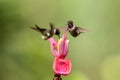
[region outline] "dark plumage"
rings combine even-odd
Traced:
[[[80,27],[74,26],[73,21],[69,20],[67,23],[67,29],[73,37],[77,37],[77,36],[81,34],[79,33],[83,33],[86,32],[86,29],[84,29]]]
[[[50,25],[50,29],[42,28],[41,28],[37,25],[34,26],[36,27],[30,27],[33,29],[41,33],[42,34],[42,38],[45,40],[46,40],[53,36],[53,35],[57,35],[60,39],[60,30],[56,28],[54,28],[54,26],[51,22]]]

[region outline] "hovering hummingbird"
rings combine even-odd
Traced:
[[[30,27],[33,29],[41,33],[42,35],[42,39],[46,40],[50,38],[54,35],[55,35],[59,36],[57,37],[60,38],[60,34],[62,31],[65,32],[69,31],[70,35],[74,37],[76,37],[80,35],[82,33],[87,32],[87,30],[80,27],[74,25],[72,20],[68,20],[70,21],[67,21],[67,27],[65,27],[55,28],[53,24],[52,23],[48,24],[50,25],[50,29],[42,28],[37,25],[34,26],[36,27]]]
[[[67,31],[70,31],[68,32],[72,35],[70,36],[76,37],[82,33],[86,32],[87,30],[80,27],[75,26],[73,23],[73,21],[69,20],[67,23]]]
[[[54,35],[57,35],[60,39],[60,30],[58,28],[54,28],[54,26],[51,22],[50,24],[50,29],[42,28],[41,28],[37,25],[34,26],[36,27],[30,27],[33,29],[41,33],[42,37],[42,39],[46,40],[50,38]]]

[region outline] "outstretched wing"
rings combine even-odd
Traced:
[[[76,32],[78,33],[82,33],[87,32],[87,30],[80,27],[76,27]]]
[[[30,27],[30,28],[42,33],[46,31],[46,29],[45,28],[41,28],[37,25],[35,23],[35,27]]]

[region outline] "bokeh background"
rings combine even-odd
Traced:
[[[73,20],[76,25],[81,26],[89,30],[90,31],[83,34],[76,38],[74,38],[68,33],[67,32],[67,37],[70,41],[69,46],[69,52],[68,56],[71,60],[72,64],[72,71],[70,75],[66,77],[63,77],[63,80],[120,80],[120,1],[118,0],[0,0],[0,80],[52,80],[53,76],[52,63],[53,65],[53,57],[50,50],[49,42],[47,41],[42,40],[40,34],[36,32],[29,28],[30,26],[34,26],[34,24],[38,24],[39,26],[49,28],[48,22],[52,22],[57,26],[55,27],[60,27],[65,26],[67,21],[69,20]]]

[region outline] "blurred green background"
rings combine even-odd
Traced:
[[[68,56],[71,60],[72,64],[72,71],[70,75],[66,77],[63,77],[63,80],[120,80],[120,0],[0,0],[0,80],[52,80],[53,76],[52,63],[53,65],[53,57],[50,50],[49,42],[47,41],[42,40],[40,34],[34,31],[29,28],[30,26],[34,26],[34,24],[37,24],[43,27],[49,28],[48,22],[53,22],[57,27],[65,26],[67,21],[69,20],[73,20],[75,24],[79,26],[79,25],[89,30],[89,32],[87,32],[76,38],[74,38],[68,33],[67,32],[67,36],[70,41],[69,46],[69,52]]]

